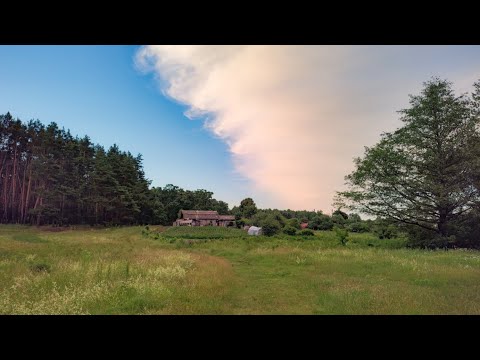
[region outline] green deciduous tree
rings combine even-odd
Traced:
[[[355,160],[356,169],[346,177],[349,190],[339,193],[349,204],[349,208],[390,220],[405,224],[410,231],[422,231],[423,236],[435,237],[441,243],[455,235],[454,225],[462,216],[478,207],[479,197],[479,187],[477,182],[480,177],[479,151],[480,137],[478,132],[479,120],[479,85],[471,98],[464,95],[456,96],[450,82],[435,78],[425,83],[420,95],[411,96],[409,108],[400,111],[403,126],[392,133],[384,133],[379,143],[370,148],[366,147],[364,156]]]
[[[257,212],[257,208],[255,203],[252,198],[247,198],[242,200],[238,209],[242,217],[246,218],[250,218]]]

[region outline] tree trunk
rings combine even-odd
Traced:
[[[35,202],[34,207],[33,209],[36,210],[40,201],[41,196],[39,196],[41,195],[37,196],[37,198]],[[37,226],[39,222],[39,216],[37,213]]]
[[[15,212],[16,206],[15,202],[16,198],[16,180],[17,160],[17,142],[15,138],[15,147],[14,156],[13,169],[12,184],[12,189],[10,203],[10,208],[11,222],[15,221]]]
[[[8,222],[8,196],[7,198],[8,190],[7,192],[8,186],[8,165],[7,167],[4,179],[3,193],[4,197],[3,204],[4,208],[3,219],[5,222]]]
[[[25,195],[26,179],[26,174],[27,170],[28,169],[24,168],[23,175],[23,179],[21,189],[20,200],[18,210],[19,215],[20,213],[18,220],[17,218],[17,223],[21,223],[23,222],[24,212]]]
[[[440,214],[438,222],[438,231],[442,237],[446,237],[447,235],[447,214],[446,210],[442,209],[441,209],[439,213]]]
[[[22,222],[25,223],[28,212],[29,209],[28,209],[30,197],[31,184],[32,172],[31,168],[31,164],[30,163],[29,170],[29,178],[28,183],[26,196],[25,203],[24,207],[23,218]]]

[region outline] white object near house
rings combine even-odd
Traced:
[[[254,236],[262,235],[262,229],[261,227],[251,226],[248,230],[248,235],[256,235]]]

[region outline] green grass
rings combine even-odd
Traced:
[[[46,242],[46,241],[36,234],[26,233],[20,233],[18,234],[14,234],[12,237],[13,240],[18,241],[32,243],[39,243]]]
[[[175,228],[151,227],[148,235],[142,227],[99,229],[82,228],[56,232],[29,227],[0,225],[0,314],[480,314],[480,252],[463,250],[437,251],[404,249],[405,239],[380,240],[371,234],[351,234],[347,246],[340,245],[333,232],[316,232],[315,236],[250,237],[239,229],[179,227]]]
[[[171,227],[162,232],[162,236],[166,238],[198,239],[214,239],[237,238],[244,238],[248,236],[246,232],[242,230],[234,228],[216,227],[192,227],[182,226],[180,227]]]

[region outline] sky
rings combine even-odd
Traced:
[[[331,214],[334,192],[344,189],[344,177],[354,169],[353,159],[363,154],[364,146],[372,146],[379,140],[381,132],[392,131],[401,125],[397,111],[408,107],[409,94],[417,94],[428,79],[437,76],[451,80],[458,93],[470,92],[474,82],[480,79],[480,46],[219,46],[0,46],[0,114],[9,112],[22,120],[38,119],[44,123],[54,122],[80,136],[89,135],[93,142],[109,147],[115,143],[123,150],[142,154],[145,173],[155,187],[172,183],[186,189],[206,189],[213,192],[215,198],[226,201],[231,207],[251,196],[260,208],[321,210]]]

